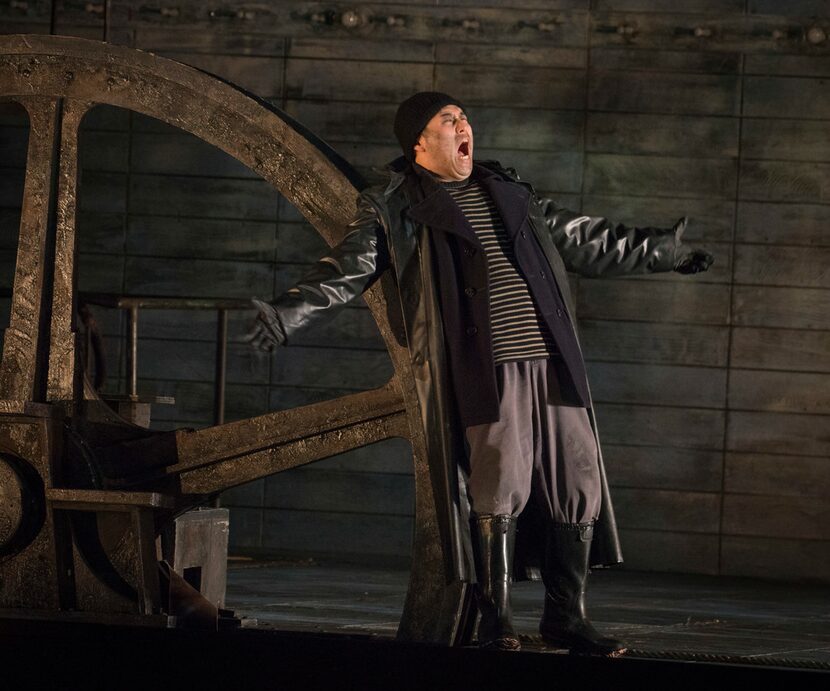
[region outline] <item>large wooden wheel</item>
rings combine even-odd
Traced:
[[[96,105],[106,104],[141,113],[184,130],[228,153],[268,181],[303,214],[330,245],[337,243],[354,211],[359,178],[345,161],[284,113],[227,82],[188,66],[141,51],[78,38],[32,35],[0,36],[0,101],[17,101],[27,110],[31,124],[13,299],[0,370],[0,398],[7,411],[19,413],[30,403],[58,409],[81,439],[93,428],[83,423],[93,393],[84,391],[73,308],[76,298],[76,218],[78,191],[78,133],[83,116]],[[202,430],[175,432],[176,459],[163,468],[163,476],[176,478],[176,509],[183,509],[196,498],[392,436],[409,439],[413,450],[416,505],[410,586],[398,634],[402,639],[454,643],[463,635],[465,588],[447,580],[449,554],[439,528],[447,522],[436,507],[408,349],[395,339],[387,315],[398,310],[397,298],[388,306],[383,296],[398,296],[388,274],[365,297],[393,362],[395,375],[380,389]],[[159,476],[159,468],[141,460],[154,444],[143,437],[126,450],[133,466],[121,473],[117,459],[108,458],[102,471],[111,487],[141,488],[141,477]]]

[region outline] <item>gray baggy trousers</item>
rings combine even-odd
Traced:
[[[466,427],[466,436],[470,465],[468,488],[472,511],[477,514],[506,514],[518,516],[532,495],[545,516],[557,523],[586,523],[596,519],[600,510],[601,492],[597,445],[586,408],[563,405],[554,368],[547,359],[501,363],[495,367],[500,401],[500,419],[496,422]]]

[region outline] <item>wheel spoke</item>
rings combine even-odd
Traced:
[[[47,393],[47,401],[71,401],[79,399],[82,391],[80,380],[76,372],[77,339],[76,318],[73,298],[75,286],[77,251],[76,225],[78,194],[78,140],[80,123],[86,113],[94,103],[65,98],[62,107],[58,190],[57,195],[54,273],[52,292],[52,305]]]
[[[183,493],[207,493],[220,490],[394,436],[409,437],[404,403],[393,380],[381,388],[290,410],[276,412],[195,432],[182,431],[177,434],[178,463],[166,469],[167,473],[180,476]]]

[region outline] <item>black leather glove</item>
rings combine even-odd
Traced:
[[[262,351],[268,352],[285,343],[286,339],[284,328],[274,307],[268,303],[255,298],[250,300],[258,312],[253,324],[244,338],[252,347]]]
[[[683,274],[692,274],[708,270],[714,261],[713,255],[704,250],[696,248],[688,248],[685,252],[678,257],[674,266],[674,271]]]

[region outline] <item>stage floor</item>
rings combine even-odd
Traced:
[[[165,616],[138,622],[71,612],[33,616],[12,612],[0,618],[0,651],[4,688],[64,691],[123,691],[157,689],[235,690],[240,689],[315,689],[361,691],[476,691],[519,688],[612,689],[695,691],[705,688],[757,688],[830,689],[830,587],[782,584],[754,580],[599,570],[591,576],[590,613],[600,628],[626,640],[630,652],[615,658],[573,655],[544,647],[535,633],[543,591],[539,583],[517,584],[515,601],[518,627],[525,641],[519,653],[401,642],[394,638],[407,584],[407,573],[401,570],[303,563],[234,562],[229,567],[227,605],[259,623],[251,627],[222,626],[218,631],[169,628]]]
[[[775,664],[772,659],[830,665],[830,586],[787,584],[750,579],[637,572],[610,569],[594,571],[589,578],[589,614],[599,629],[626,641],[632,650],[658,653],[701,654],[703,660],[711,656],[737,656]],[[399,570],[353,566],[282,562],[233,561],[229,563],[226,605],[240,615],[257,619],[260,628],[323,633],[371,634],[384,639],[394,637],[406,590],[408,573]],[[542,649],[536,630],[541,612],[543,589],[541,583],[516,583],[514,594],[515,623],[528,648]]]

